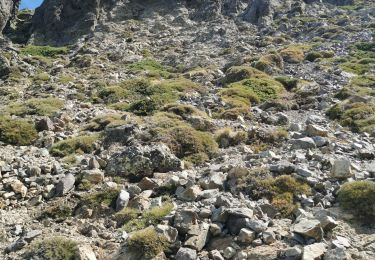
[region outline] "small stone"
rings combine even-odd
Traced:
[[[305,237],[309,238],[313,238],[319,241],[321,240],[323,235],[323,231],[320,224],[320,221],[313,219],[301,218],[299,221],[292,226],[292,231]]]
[[[316,136],[326,137],[328,135],[328,131],[322,127],[321,127],[317,125],[312,124],[308,124],[306,127],[305,131],[307,135],[311,137]]]
[[[352,176],[351,165],[351,164],[350,160],[343,158],[345,159],[339,159],[334,161],[333,164],[331,171],[331,176],[335,178],[347,178]]]
[[[53,123],[51,119],[47,117],[44,117],[36,122],[35,127],[39,132],[42,131],[53,131],[55,128]]]
[[[293,139],[288,142],[292,145],[291,149],[303,149],[307,150],[308,149],[312,149],[316,148],[316,145],[313,139],[309,137],[303,137],[305,138]]]
[[[223,255],[226,259],[230,259],[231,258],[236,254],[236,250],[232,247],[226,247],[224,250]]]
[[[350,259],[344,248],[340,247],[337,248],[328,250],[325,254],[324,256],[324,260],[346,260]]]
[[[197,259],[197,255],[196,250],[190,248],[182,247],[178,250],[178,251],[176,255],[176,260],[195,260]]]
[[[223,256],[222,256],[218,250],[214,250],[210,251],[210,256],[212,260],[224,260]]]
[[[315,244],[304,246],[303,251],[302,260],[314,260],[319,259],[323,256],[326,251],[326,245],[323,243],[315,243]]]
[[[69,173],[63,178],[62,178],[56,186],[55,196],[63,196],[73,189],[74,187],[75,182],[75,178],[73,174]]]
[[[157,225],[155,229],[156,229],[157,232],[163,234],[165,238],[166,238],[168,242],[172,243],[176,241],[178,234],[178,230],[168,225]]]
[[[302,253],[302,249],[300,247],[296,246],[292,247],[290,247],[285,250],[285,255],[287,258],[294,259],[299,259],[301,257]]]
[[[270,244],[274,243],[276,240],[276,236],[274,232],[270,231],[264,231],[262,234],[263,239],[264,243],[269,245]]]
[[[182,192],[177,195],[178,199],[185,201],[195,201],[198,197],[201,192],[201,190],[199,186],[198,185],[194,185],[192,186],[187,188]]]
[[[94,184],[98,184],[102,182],[103,182],[104,178],[104,172],[98,169],[95,169],[91,170],[86,170],[82,172],[83,175],[83,179],[89,181],[89,182]]]
[[[95,260],[97,259],[95,254],[92,249],[89,245],[79,245],[76,252],[75,257],[74,259],[79,260]]]
[[[256,234],[255,232],[251,230],[246,228],[242,228],[239,233],[238,238],[238,240],[242,243],[247,244],[251,244],[254,240],[256,236]]]
[[[39,236],[43,233],[42,232],[41,230],[31,230],[27,232],[23,238],[23,239],[29,243],[35,238],[38,236]]]
[[[15,181],[11,183],[11,187],[13,191],[17,194],[20,194],[23,199],[26,195],[28,190],[26,186],[20,181],[19,180],[15,180]]]
[[[127,191],[123,190],[122,189],[118,196],[116,202],[116,211],[119,211],[126,207],[128,205],[130,197],[130,195]]]

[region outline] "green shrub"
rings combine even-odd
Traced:
[[[230,93],[232,98],[238,98],[242,101],[244,97],[241,93],[246,93],[245,98],[246,96],[248,100],[253,99],[249,102],[257,103],[278,98],[284,90],[283,86],[279,82],[274,80],[270,78],[251,78],[229,85],[228,90],[233,89],[237,93]],[[220,94],[225,97],[229,95],[227,93],[224,89]],[[252,91],[253,96],[251,96],[249,91]]]
[[[168,248],[168,242],[164,236],[158,234],[153,228],[148,228],[132,233],[127,241],[127,248],[131,251],[141,255],[140,256],[139,259],[150,259],[154,257]]]
[[[305,57],[305,60],[309,60],[307,61],[313,62],[318,59],[329,58],[335,57],[334,56],[334,52],[330,51],[313,51],[308,53],[307,53]]]
[[[6,112],[12,115],[22,116],[26,115],[30,115],[49,116],[63,108],[64,104],[63,100],[57,98],[49,97],[47,98],[34,98],[27,100],[23,102],[18,102],[8,105],[5,109]]]
[[[128,232],[140,230],[146,228],[147,226],[154,225],[154,226],[159,224],[165,216],[167,216],[173,209],[173,203],[166,203],[159,207],[155,207],[142,213],[140,218],[137,218],[139,212],[135,210],[126,209],[125,207],[121,212],[117,213],[121,218],[126,220],[123,229]],[[128,220],[128,218],[132,218]]]
[[[329,118],[338,120],[344,126],[351,127],[353,131],[364,132],[372,132],[375,128],[375,103],[360,103],[362,102],[354,103],[348,103],[344,101],[331,107],[327,112],[327,115]]]
[[[38,135],[34,125],[25,120],[19,119],[13,119],[9,117],[5,116],[0,116],[0,141],[13,145],[29,145],[33,143],[37,139]]]
[[[87,135],[79,136],[64,140],[58,142],[52,146],[50,151],[52,155],[62,157],[70,155],[76,153],[90,153],[94,151],[96,147],[95,144],[98,140],[100,136],[97,134],[93,134],[91,135]]]
[[[264,72],[271,74],[275,71],[279,71],[278,70],[283,68],[283,60],[281,56],[277,54],[269,54],[261,57],[255,64],[255,68]]]
[[[37,56],[41,56],[45,57],[54,58],[59,55],[63,55],[67,54],[69,50],[68,49],[67,47],[60,47],[42,46],[28,45],[23,48],[21,48],[21,54],[26,55]]]
[[[269,199],[274,207],[284,216],[288,216],[292,214],[293,210],[298,206],[295,202],[298,195],[306,194],[310,194],[310,187],[306,184],[303,183],[288,175],[282,175],[275,178],[271,177],[265,178],[251,178],[247,181],[250,181],[249,185],[245,187],[245,191],[247,191],[254,199],[258,199],[265,198]]]
[[[153,137],[153,142],[164,142],[174,153],[178,157],[197,164],[200,164],[216,155],[218,146],[214,139],[210,133],[196,130],[189,124],[181,119],[183,118],[176,115],[168,113],[157,113],[149,120],[150,126],[150,131]]]
[[[219,145],[220,148],[226,148],[230,146],[233,146],[246,142],[248,137],[247,132],[243,131],[234,131],[230,128],[225,128],[217,131],[216,136],[216,140]]]
[[[41,218],[52,218],[58,220],[63,220],[72,215],[72,210],[70,206],[66,204],[58,204],[47,207],[45,210],[44,209],[41,215]]]
[[[95,118],[89,123],[85,126],[84,125],[84,130],[95,131],[101,131],[107,128],[115,127],[117,126],[124,125],[127,121],[119,114],[107,114],[105,115],[99,116]]]
[[[297,88],[300,81],[300,80],[295,78],[284,76],[278,76],[280,77],[275,77],[274,79],[282,84],[287,90],[291,90]]]
[[[227,70],[226,75],[223,81],[223,83],[228,84],[240,81],[249,78],[260,78],[267,77],[267,74],[257,69],[251,67],[245,66],[233,66]]]
[[[188,93],[196,92],[200,93],[204,93],[205,90],[200,86],[189,80],[183,79],[164,80],[160,82],[154,83],[146,79],[137,79],[133,80],[129,80],[125,81],[118,86],[113,86],[105,87],[98,95],[108,104],[113,104],[114,108],[126,110],[138,115],[150,115],[161,108],[165,105],[177,101],[182,96]]]
[[[47,238],[32,243],[29,248],[28,253],[31,257],[36,257],[34,256],[41,257],[37,259],[46,259],[74,260],[77,249],[77,243],[70,239],[63,237],[50,237],[52,238]],[[33,258],[27,258],[30,259],[35,259]]]
[[[83,195],[79,204],[82,206],[86,206],[89,208],[94,209],[102,205],[109,207],[114,207],[119,193],[119,190],[115,189],[108,189],[103,191],[90,193]]]
[[[44,72],[40,73],[39,73],[34,76],[34,80],[37,81],[41,82],[46,81],[48,81],[50,79],[50,75],[48,73]]]
[[[375,183],[368,181],[352,181],[354,182],[349,182],[343,185],[338,192],[338,200],[342,208],[352,213],[360,220],[367,224],[375,224]]]
[[[155,60],[151,59],[144,59],[142,60],[131,64],[126,67],[132,72],[139,73],[144,72],[142,73],[146,73],[147,76],[152,77],[161,77],[166,78],[170,77],[173,72],[173,71],[172,67],[166,66],[165,66],[161,64]]]
[[[304,59],[304,48],[303,48],[299,46],[290,46],[284,49],[283,49],[279,52],[284,61],[290,63],[299,63],[303,61]]]

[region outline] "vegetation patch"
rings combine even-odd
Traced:
[[[173,68],[168,66],[165,66],[161,64],[157,61],[153,59],[144,59],[142,60],[128,65],[127,67],[131,72],[138,73],[143,73],[147,75],[149,77],[160,77],[167,78],[171,76],[173,72]]]
[[[65,220],[66,218],[71,216],[72,214],[72,210],[70,206],[66,204],[57,204],[48,207],[44,210],[43,211],[41,215],[41,218],[50,218],[55,219],[59,221]]]
[[[375,225],[375,183],[368,181],[352,181],[354,182],[349,182],[343,185],[338,192],[338,199],[341,208],[354,214],[358,219],[367,224]]]
[[[34,125],[27,121],[22,119],[14,119],[7,116],[0,116],[0,141],[1,141],[7,144],[16,145],[29,145],[33,143],[37,139],[38,135]]]
[[[99,139],[100,135],[98,134],[94,134],[90,135],[85,135],[79,136],[64,140],[58,142],[52,146],[50,151],[52,155],[62,157],[77,153],[83,154],[81,153],[89,153],[93,152],[96,148],[95,142],[96,143]]]
[[[278,54],[269,54],[262,56],[255,64],[255,68],[262,71],[268,73],[266,74],[271,74],[274,72],[279,70],[283,68],[283,58]]]
[[[149,228],[141,230],[132,233],[127,241],[127,248],[132,252],[139,254],[139,259],[151,259],[168,248],[168,243],[165,237],[159,234],[152,228]]]
[[[23,102],[17,102],[9,105],[5,108],[5,112],[6,112],[12,115],[23,116],[28,115],[49,116],[63,108],[64,104],[63,100],[57,98],[49,97],[47,98],[34,98],[27,100]]]
[[[282,216],[286,217],[291,215],[297,206],[296,201],[298,195],[306,194],[310,194],[310,188],[307,184],[303,183],[288,175],[282,175],[275,178],[271,177],[267,178],[252,178],[244,177],[247,184],[244,189],[249,194],[255,199],[266,198],[271,201],[272,205],[280,212]]]
[[[124,119],[124,115],[118,114],[107,114],[105,115],[99,116],[95,118],[89,123],[85,126],[84,125],[84,130],[99,132],[107,128],[110,128],[122,125],[124,125],[127,121],[128,120]]]
[[[306,51],[311,47],[300,45],[293,45],[281,50],[280,50],[279,54],[280,54],[284,61],[290,63],[299,63],[303,61],[305,57],[305,51]]]
[[[63,237],[52,237],[48,238],[34,242],[31,244],[27,253],[31,258],[28,259],[33,259],[33,257],[37,256],[43,259],[53,259],[70,260],[74,260],[77,249],[77,242],[67,238]]]
[[[267,74],[255,68],[247,66],[233,66],[226,71],[226,75],[223,81],[224,84],[228,84],[240,81],[249,78],[260,78],[267,77]]]
[[[327,115],[332,119],[339,120],[342,126],[346,126],[352,128],[353,131],[362,132],[372,132],[375,128],[375,103],[364,103],[360,102],[352,103],[344,101],[337,104],[332,107],[327,111]]]
[[[124,208],[123,210],[116,214],[116,219],[120,225],[123,224],[123,229],[128,232],[131,232],[143,229],[151,225],[158,225],[162,221],[164,217],[168,215],[174,208],[172,203],[166,202],[162,206],[153,208],[143,212],[143,213],[135,209],[128,208]]]
[[[179,158],[198,164],[202,163],[216,155],[218,146],[211,133],[196,130],[188,123],[182,120],[182,118],[174,114],[161,112],[154,115],[150,120],[150,131],[153,137],[152,138],[154,142],[164,142],[174,153]]]
[[[218,143],[220,148],[226,148],[230,146],[233,146],[238,145],[247,141],[248,137],[248,136],[247,132],[241,130],[237,131],[232,130],[234,129],[229,128],[225,128],[217,131],[216,136],[216,140]]]
[[[94,209],[101,206],[112,207],[112,209],[115,205],[119,192],[119,190],[115,189],[108,189],[99,192],[95,192],[87,194],[86,194],[81,198],[80,205],[82,206],[86,206],[91,209]]]
[[[308,53],[307,53],[305,57],[305,59],[311,62],[313,62],[319,59],[323,59],[330,58],[334,57],[334,52],[332,51],[312,51]]]
[[[341,125],[352,128],[352,130],[360,132],[372,132],[375,128],[375,103],[367,100],[375,96],[375,74],[370,74],[368,75],[363,75],[352,78],[349,84],[340,90],[336,95],[337,98],[344,100],[331,107],[327,112],[327,114],[331,119],[339,121]]]
[[[38,56],[53,58],[55,58],[59,55],[64,55],[68,54],[69,50],[67,47],[60,47],[42,46],[28,45],[22,48],[21,49],[21,54],[25,55]]]
[[[147,79],[134,79],[125,81],[119,85],[106,87],[99,93],[99,97],[103,99],[108,104],[113,104],[112,107],[114,108],[132,112],[137,115],[143,116],[152,114],[168,103],[176,102],[183,95],[190,93],[203,93],[204,89],[200,86],[189,80],[185,79],[178,79],[159,81],[153,82]]]

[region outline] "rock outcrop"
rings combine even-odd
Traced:
[[[13,7],[14,5],[12,0],[0,0],[0,35],[8,22],[12,14]]]

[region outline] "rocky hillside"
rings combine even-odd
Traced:
[[[366,0],[117,0],[46,0],[36,11],[24,10],[15,13],[14,0],[0,0],[0,99],[0,259],[67,260],[141,260],[146,259],[209,260],[277,260],[326,260],[375,259],[375,2]]]

